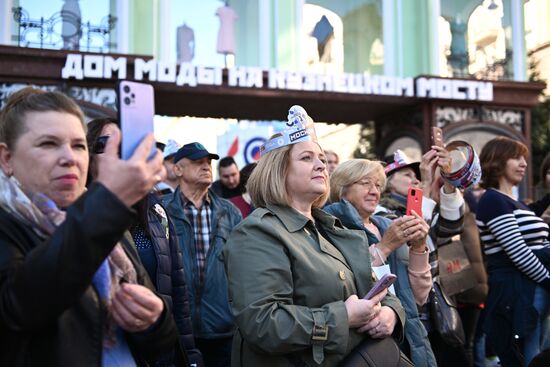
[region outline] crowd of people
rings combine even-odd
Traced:
[[[488,142],[479,154],[480,184],[457,185],[447,178],[454,156],[445,147],[434,145],[415,163],[399,150],[385,162],[365,159],[344,160],[318,143],[313,121],[300,105],[290,108],[286,128],[264,142],[259,161],[239,169],[233,157],[221,158],[198,142],[157,144],[158,152],[149,158],[155,137],[147,135],[129,160],[119,159],[120,132],[117,119],[101,118],[86,123],[78,105],[62,93],[41,91],[29,87],[12,94],[0,114],[0,342],[0,365],[5,366],[356,366],[358,355],[367,367],[366,353],[384,361],[395,356],[387,346],[395,345],[400,366],[485,366],[486,356],[496,355],[502,366],[541,366],[550,364],[550,244],[549,240],[550,194],[527,205],[514,196],[514,189],[525,177],[529,152],[525,144],[500,136]],[[458,310],[463,337],[460,343],[452,343],[442,334],[434,307],[436,290],[441,288],[440,251],[459,242],[474,274],[468,288],[445,296],[451,306]],[[406,211],[409,188],[421,189],[423,197],[421,209]],[[377,280],[390,273],[398,276],[394,284],[367,298]],[[550,188],[550,154],[540,169],[542,186]],[[218,160],[218,181],[213,182],[212,160]]]

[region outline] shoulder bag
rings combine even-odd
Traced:
[[[430,307],[430,314],[432,326],[435,331],[440,334],[445,343],[453,347],[459,347],[465,345],[465,336],[461,319],[454,303],[443,291],[437,279],[433,284],[433,287],[429,295]]]
[[[368,337],[351,351],[339,365],[339,367],[414,367],[414,365],[400,350],[398,345],[392,337],[388,337],[381,339],[373,339]]]

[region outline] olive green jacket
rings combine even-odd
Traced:
[[[312,222],[292,208],[280,206],[272,206],[256,210],[233,230],[224,248],[224,260],[228,277],[230,302],[238,329],[234,337],[232,355],[232,366],[290,366],[304,363],[308,366],[334,366],[368,334],[359,334],[348,326],[347,313],[344,302],[350,295],[364,296],[373,285],[371,263],[367,239],[363,231],[345,229],[336,218],[320,210],[314,210],[313,215],[318,225],[322,226],[331,243],[320,237]],[[405,317],[404,311],[397,297],[387,296],[382,303],[395,311],[399,318],[393,336],[401,339]]]

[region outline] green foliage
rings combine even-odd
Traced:
[[[540,180],[539,169],[543,160],[548,153],[550,153],[550,98],[546,96],[543,102],[531,109],[532,119],[531,142],[532,163],[533,167],[534,182],[535,184]]]
[[[360,136],[356,148],[353,153],[353,158],[373,159],[377,159],[374,149],[375,147],[375,141],[374,122],[370,121],[363,124],[360,131]]]
[[[541,95],[542,102],[531,109],[531,148],[534,184],[538,183],[540,179],[539,169],[545,156],[550,152],[550,97]],[[543,81],[540,77],[537,67],[538,63],[531,60],[529,64],[529,70],[530,72],[529,81]]]

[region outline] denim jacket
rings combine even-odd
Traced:
[[[419,367],[426,366],[437,366],[437,364],[425,329],[419,317],[417,308],[408,277],[407,263],[403,259],[407,255],[400,253],[407,250],[407,247],[402,247],[391,253],[388,259],[391,272],[397,275],[398,280],[394,285],[397,297],[399,298],[405,310],[406,315],[405,330],[405,338],[409,345],[410,349],[410,357],[414,364]],[[356,209],[346,199],[329,205],[324,210],[340,219],[345,226],[352,229],[359,229],[364,230],[369,238],[373,236],[365,227]],[[390,219],[383,217],[374,215],[369,218],[378,229],[381,235],[383,235],[391,223]]]
[[[234,325],[228,299],[228,287],[221,250],[233,228],[243,219],[237,208],[228,201],[219,197],[209,189],[212,211],[210,247],[206,256],[206,262],[204,286],[200,287],[199,272],[192,225],[185,215],[182,200],[182,196],[179,186],[175,192],[165,197],[165,205],[168,213],[174,224],[182,253],[188,288],[191,312],[193,323],[193,330],[196,337],[211,339],[215,338],[232,337],[234,330]]]

